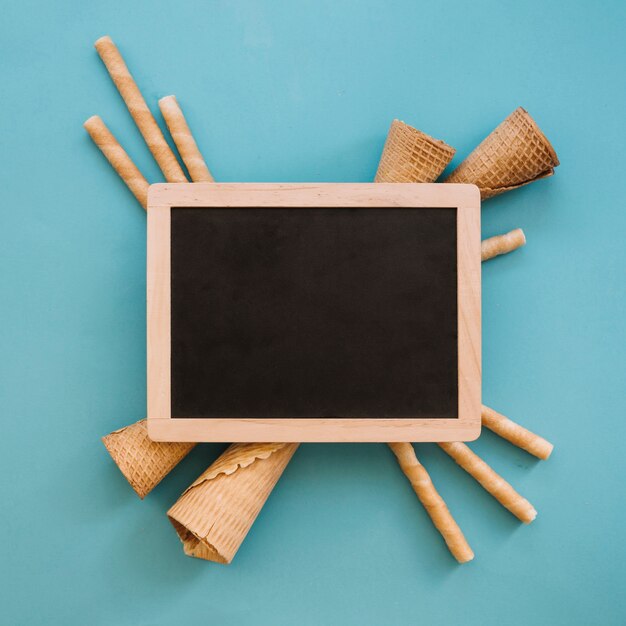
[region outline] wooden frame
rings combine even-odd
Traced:
[[[148,198],[147,277],[147,330],[148,434],[155,441],[306,441],[310,442],[333,441],[387,442],[402,441],[470,441],[480,435],[481,389],[481,295],[480,196],[476,186],[455,184],[229,184],[195,183],[191,184],[157,184],[150,187]],[[252,207],[420,207],[457,209],[458,353],[458,417],[421,419],[334,419],[312,418],[287,419],[187,418],[171,416],[170,371],[170,213],[177,207]]]

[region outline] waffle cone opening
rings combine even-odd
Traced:
[[[168,516],[182,543],[186,554],[198,558],[224,563],[230,563],[299,444],[293,443],[274,443],[270,444],[233,444],[186,490],[168,512]]]

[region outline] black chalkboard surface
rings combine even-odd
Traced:
[[[458,415],[456,224],[456,209],[366,208],[176,208],[171,216],[171,416],[200,417],[421,417],[454,418]]]
[[[197,184],[153,184],[148,195],[147,311],[148,434],[157,441],[461,441],[476,438],[480,429],[480,194],[472,185],[402,184]]]

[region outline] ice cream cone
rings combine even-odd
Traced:
[[[102,438],[103,443],[125,477],[142,500],[197,444],[193,443],[174,443],[154,442],[148,437],[146,420],[145,419],[113,432]]]
[[[450,183],[468,183],[475,184],[480,188],[482,200],[530,183],[536,180],[553,175],[555,167],[560,164],[553,147],[532,118],[521,106],[502,122],[452,173],[445,182]]]
[[[376,183],[395,183],[434,182],[441,174],[452,159],[455,153],[455,149],[445,143],[430,136],[396,119],[391,124],[375,178]]]
[[[168,512],[168,516],[183,544],[186,555],[222,563],[230,563],[261,509],[299,444],[295,443],[239,443],[230,446],[181,496]]]

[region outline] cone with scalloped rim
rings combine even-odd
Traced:
[[[222,563],[230,563],[257,516],[299,444],[295,443],[238,443],[230,446],[181,496],[168,512],[168,516],[183,544],[186,555]]]

